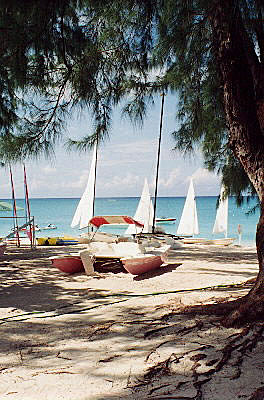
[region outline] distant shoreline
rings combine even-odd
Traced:
[[[79,201],[80,197],[30,197],[29,200],[39,200],[37,199],[43,200],[47,199],[64,200],[68,199],[73,200],[75,199]],[[138,199],[141,197],[139,196],[120,196],[114,197],[110,196],[96,196],[96,199]],[[157,197],[161,199],[168,198],[172,198],[183,199],[187,197],[185,196],[159,196]],[[219,195],[197,195],[196,198],[218,198]],[[10,198],[1,198],[0,201],[4,201],[8,200],[12,201],[12,199]],[[24,197],[17,197],[16,200],[24,200]],[[254,197],[250,200],[252,201],[257,200],[257,196]],[[229,198],[235,198],[235,196],[229,196]],[[246,196],[242,196],[246,198],[248,197]],[[154,198],[154,196],[151,197]]]

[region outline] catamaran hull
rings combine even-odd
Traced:
[[[205,244],[203,243],[207,240],[203,238],[185,238],[181,241],[185,244]]]
[[[81,258],[78,256],[59,256],[57,257],[52,257],[51,260],[53,265],[61,271],[68,274],[72,274],[84,271],[84,267]]]
[[[177,219],[171,218],[159,218],[161,219],[156,219],[155,222],[157,224],[174,224],[176,220]]]
[[[227,246],[232,244],[235,240],[235,238],[224,238],[220,239],[215,239],[209,240],[205,240],[205,242],[204,244],[210,245],[214,245]]]
[[[154,270],[158,268],[162,265],[163,261],[162,262],[161,256],[154,256],[150,255],[150,256],[135,257],[127,258],[122,258],[121,261],[125,269],[130,273],[134,275],[140,275],[146,272]]]
[[[235,240],[234,238],[227,238],[217,239],[213,239],[195,238],[186,238],[182,240],[184,244],[193,244],[212,245],[227,246],[232,244]]]

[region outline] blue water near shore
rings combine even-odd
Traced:
[[[50,237],[64,235],[64,234],[77,236],[84,232],[76,228],[74,229],[70,227],[71,221],[79,201],[77,198],[40,198],[40,199],[30,199],[31,214],[35,219],[35,224],[41,227],[46,226],[51,223],[57,226],[57,230],[44,230],[40,232],[36,232],[37,237],[49,236]],[[238,208],[235,202],[235,198],[229,197],[228,237],[232,237],[237,238],[236,244],[238,241],[238,235],[237,228],[239,223],[242,227],[242,234],[241,245],[255,245],[255,233],[259,215],[258,210],[255,214],[245,215],[255,203],[253,200],[249,204],[245,203],[242,207]],[[198,218],[200,232],[198,236],[206,238],[223,238],[224,234],[214,235],[212,233],[216,211],[217,196],[205,196],[203,197],[196,197]],[[95,215],[134,215],[140,198],[126,198],[97,198],[95,202]],[[157,199],[157,217],[172,217],[176,218],[176,224],[161,225],[167,233],[176,234],[177,229],[185,201],[185,197],[162,197]],[[5,211],[0,211],[0,235],[5,236],[10,233],[13,226],[12,219],[1,217],[12,217],[12,212]],[[125,228],[109,227],[104,226],[101,230],[111,233],[124,234]],[[24,200],[18,198],[17,205],[24,208],[25,207]],[[18,216],[25,216],[24,211],[19,211]],[[21,218],[19,224],[23,224],[25,219]],[[0,201],[7,201],[11,203],[11,201],[3,199]]]

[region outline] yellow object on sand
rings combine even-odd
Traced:
[[[56,245],[59,238],[57,237],[51,237],[53,238],[47,237],[43,237],[35,239],[37,240],[37,244],[40,245]]]
[[[80,243],[78,239],[78,238],[73,237],[65,235],[66,236],[60,237],[46,237],[36,238],[38,246],[39,245],[45,246],[54,245],[71,245]]]

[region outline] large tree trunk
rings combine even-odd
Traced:
[[[247,33],[243,24],[239,9],[233,0],[216,0],[210,16],[211,20],[212,32],[214,38],[216,55],[222,78],[225,110],[229,131],[229,144],[234,154],[238,158],[249,178],[253,184],[259,197],[261,208],[261,212],[256,234],[256,242],[259,265],[259,272],[255,286],[242,300],[239,305],[224,321],[225,325],[229,326],[264,315],[264,124],[262,110],[264,110],[264,74],[263,67],[255,53],[254,45],[250,43]]]

